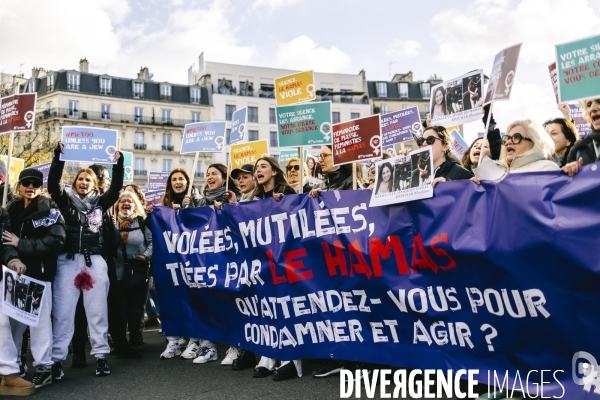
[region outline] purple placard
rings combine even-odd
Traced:
[[[156,205],[160,205],[162,198],[164,194],[164,190],[157,190],[153,191],[149,191],[145,193],[146,201],[146,206],[153,205],[158,206]]]
[[[581,139],[582,139],[591,133],[592,129],[590,124],[584,119],[583,114],[584,110],[580,107],[575,104],[568,104],[569,108],[570,108],[571,118],[574,124]]]
[[[410,108],[401,110],[382,115],[381,120],[382,141],[384,147],[398,143],[413,140],[413,135],[422,136],[422,126],[418,107],[412,107]]]
[[[148,191],[160,190],[164,191],[170,172],[154,172],[150,171],[148,174]]]
[[[47,188],[48,175],[51,164],[52,163],[46,163],[42,164],[30,167],[29,168],[37,169],[39,171],[43,173],[43,188]]]

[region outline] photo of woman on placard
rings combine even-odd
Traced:
[[[13,275],[8,271],[6,271],[4,279],[5,280],[4,301],[14,306],[15,306],[15,299],[16,301],[15,292],[15,283]]]
[[[431,172],[429,158],[429,152],[422,152],[424,153],[414,154],[411,156],[412,168],[412,172],[411,187],[416,187],[424,185],[431,183]]]
[[[378,170],[378,181],[377,179],[378,185],[375,194],[384,193],[388,193],[393,191],[393,167],[388,161],[379,166]]]
[[[440,85],[434,89],[434,93],[432,97],[431,106],[431,110],[432,120],[438,117],[442,117],[448,114],[446,104],[446,92],[444,88]]]

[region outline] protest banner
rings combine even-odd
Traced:
[[[462,124],[480,119],[483,112],[482,107],[483,75],[482,70],[476,70],[462,76],[455,78],[432,87],[431,92],[430,106],[431,114],[431,125],[449,126]]]
[[[580,139],[582,139],[591,133],[592,129],[590,123],[585,120],[584,116],[584,110],[576,104],[568,104],[573,122],[576,128],[579,135]]]
[[[29,277],[23,274],[19,275],[14,271],[2,265],[2,312],[9,317],[15,320],[30,326],[37,327],[39,322],[39,316],[44,303],[43,298],[46,292],[46,283]]]
[[[513,86],[520,51],[522,43],[504,49],[495,56],[485,98],[484,104],[489,104],[493,101],[509,100]]]
[[[171,172],[163,172],[149,171],[148,174],[148,191],[160,190],[164,191],[166,187],[168,178]]]
[[[47,188],[47,183],[49,171],[51,164],[52,163],[43,163],[45,164],[40,164],[35,166],[29,167],[32,168],[36,169],[41,172],[42,172],[43,176],[43,188]]]
[[[333,165],[339,165],[372,159],[378,159],[382,157],[381,127],[380,118],[380,114],[352,120],[333,125]]]
[[[289,75],[275,79],[276,103],[277,106],[281,106],[288,105],[315,100],[316,98],[314,79],[314,75],[313,71],[307,71]]]
[[[594,329],[598,316],[600,273],[595,249],[600,247],[597,200],[600,190],[597,173],[585,165],[574,180],[559,171],[508,175],[500,182],[448,182],[435,187],[435,198],[382,207],[368,207],[370,191],[322,192],[317,200],[306,195],[286,195],[278,202],[273,199],[234,204],[219,210],[207,206],[175,211],[169,207],[160,207],[151,214],[154,243],[153,267],[164,335],[194,337],[226,343],[278,360],[310,358],[348,360],[422,369],[479,369],[478,382],[493,382],[495,370],[512,385],[525,376],[532,382],[528,371],[552,370],[545,378],[544,395],[579,400],[592,393],[572,381],[572,359],[579,350],[600,355],[600,344]]]
[[[245,107],[239,110],[238,110],[233,113],[232,118],[230,136],[230,144],[232,145],[244,141],[245,137],[246,128],[247,120],[247,108]]]
[[[225,141],[226,122],[199,122],[185,125],[180,154],[184,154],[198,152],[218,153],[223,152]]]
[[[117,138],[118,134],[116,130],[81,126],[66,126],[62,128],[61,139],[64,146],[64,153],[60,154],[60,161],[75,161],[95,163],[116,164],[114,157],[117,150]]]
[[[280,148],[331,144],[331,102],[314,102],[307,104],[281,107],[277,107],[278,141]]]
[[[405,156],[402,155],[375,162],[375,180],[369,206],[373,207],[399,203],[433,197],[433,189],[431,185],[433,178],[433,158],[431,152],[431,146],[426,147],[414,151]]]
[[[299,158],[299,154],[297,149],[282,149],[284,150],[280,150],[279,157],[278,161],[279,161],[280,166],[284,167],[290,159],[295,158]],[[304,155],[303,159],[305,163],[308,156],[308,151],[304,149]]]
[[[460,134],[458,127],[451,127],[447,129],[453,138],[453,142],[451,148],[452,151],[456,157],[460,160],[465,152],[469,147],[463,138]]]
[[[559,104],[558,82],[558,78],[556,62],[554,62],[548,66],[549,70],[550,78],[555,96],[557,104]]]
[[[18,182],[18,177],[20,173],[24,168],[25,160],[19,158],[11,157],[10,164],[10,168],[7,167],[8,176],[7,177],[10,184],[13,185]],[[0,160],[4,162],[8,167],[8,157],[5,155],[0,155]]]
[[[133,153],[131,152],[121,151],[122,155],[124,158],[124,177],[123,181],[126,182],[133,182],[134,171],[133,168]]]
[[[34,128],[37,93],[25,93],[21,94],[16,94],[0,98],[0,134],[11,132],[31,132]]]
[[[558,81],[558,86],[560,103],[565,103],[571,101],[583,100],[600,96],[600,35],[596,35],[591,37],[556,45],[556,58]]]
[[[152,205],[157,206],[161,205],[161,202],[166,190],[162,189],[164,190],[149,190],[145,192],[146,202],[146,206]]]
[[[423,131],[418,107],[412,107],[410,108],[401,110],[382,115],[381,118],[382,143],[384,147],[403,142],[413,140],[413,135],[422,136]]]
[[[228,160],[232,169],[240,168],[245,164],[255,164],[261,155],[270,153],[267,140],[259,140],[250,142],[231,145],[230,150],[230,159]]]

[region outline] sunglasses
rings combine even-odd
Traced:
[[[534,142],[529,138],[525,137],[519,133],[516,133],[512,135],[506,135],[502,137],[502,145],[506,146],[507,145],[509,140],[511,140],[514,145],[519,144],[522,140],[526,140],[532,142]]]
[[[20,182],[22,186],[27,188],[28,187],[31,185],[36,189],[41,187],[43,183],[37,180],[25,180]]]
[[[298,171],[299,171],[300,167],[299,165],[294,165],[292,166],[286,166],[286,170],[289,171],[293,170]]]
[[[435,142],[435,140],[439,140],[441,141],[443,140],[439,138],[434,136],[429,136],[426,138],[420,137],[416,138],[417,145],[420,147],[422,147],[425,142],[428,145],[433,145]]]

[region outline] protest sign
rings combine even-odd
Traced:
[[[49,170],[51,165],[51,163],[43,163],[45,164],[40,164],[35,166],[29,167],[32,168],[36,169],[41,172],[42,172],[43,176],[43,188],[47,188],[47,183]]]
[[[314,80],[314,75],[313,71],[307,71],[289,75],[275,79],[276,103],[277,106],[281,106],[310,101],[316,99]]]
[[[550,77],[557,104],[559,104],[558,82],[558,78],[556,62],[554,62],[548,66],[549,70]]]
[[[467,74],[442,83],[432,87],[431,92],[430,108],[431,112],[431,125],[440,125],[445,127],[453,125],[458,125],[473,121],[480,119],[483,113],[482,106],[483,75],[482,70],[476,70]]]
[[[238,110],[233,113],[232,118],[230,136],[230,144],[232,145],[244,141],[246,129],[247,119],[247,108],[245,107],[239,110]]]
[[[261,155],[270,153],[267,140],[259,140],[250,142],[231,145],[230,152],[230,164],[232,169],[240,168],[245,164],[255,164]]]
[[[414,151],[405,156],[402,155],[379,161],[375,163],[375,181],[369,205],[370,207],[387,205],[433,197],[433,189],[431,185],[433,178],[433,158],[431,154],[431,146],[426,147]]]
[[[46,291],[46,283],[29,277],[23,274],[19,275],[14,271],[4,266],[2,268],[2,312],[9,317],[15,320],[30,326],[37,327],[39,322],[39,316],[44,303],[43,299]]]
[[[469,147],[463,138],[458,130],[458,127],[449,127],[448,130],[453,138],[453,142],[451,148],[452,151],[456,157],[460,160],[465,152]]]
[[[25,163],[24,159],[16,158],[11,156],[10,168],[8,168],[8,179],[10,184],[13,185],[18,182],[18,177],[20,173],[24,168],[24,163]],[[0,159],[6,164],[8,163],[8,157],[5,155],[0,155]]]
[[[584,117],[583,118],[584,110],[576,104],[568,104],[573,122],[581,139],[582,139],[591,133],[592,129],[590,123],[586,121]]]
[[[34,128],[36,103],[37,97],[37,93],[22,93],[0,98],[0,134],[11,132],[31,132]]]
[[[382,115],[381,116],[381,120],[382,142],[384,147],[398,143],[413,140],[413,135],[422,136],[423,131],[418,107],[412,107],[410,108],[401,110]]]
[[[331,144],[331,102],[314,102],[307,104],[281,107],[277,107],[278,141],[280,148],[289,147],[311,146],[316,145]]]
[[[124,158],[124,182],[133,182],[134,171],[133,168],[133,153],[131,152],[121,151],[122,155]]]
[[[280,150],[279,157],[278,161],[281,166],[285,166],[288,161],[293,158],[299,158],[298,154],[299,154],[297,149],[283,149],[285,150]],[[304,159],[305,163],[308,156],[308,151],[304,149],[304,156],[303,161]]]
[[[154,244],[153,267],[164,335],[194,337],[226,343],[278,360],[309,358],[349,360],[420,369],[479,369],[478,382],[494,384],[494,370],[512,386],[528,375],[528,370],[553,370],[545,375],[544,396],[569,399],[593,398],[594,394],[572,382],[572,359],[579,350],[600,355],[596,331],[600,298],[600,274],[596,250],[600,246],[598,206],[600,183],[592,166],[584,166],[575,180],[558,171],[507,175],[504,180],[476,185],[469,181],[446,182],[435,187],[435,198],[382,207],[368,207],[370,191],[322,192],[317,200],[307,195],[284,196],[279,202],[272,199],[234,204],[219,210],[207,206],[174,211],[171,207],[159,207],[151,215]]]
[[[164,188],[163,190],[149,190],[145,192],[146,202],[146,206],[150,205],[159,206],[165,193],[165,192]]]
[[[211,152],[216,153],[223,152],[225,141],[226,122],[199,122],[185,125],[180,154],[184,154],[198,152]]]
[[[66,126],[62,128],[61,140],[64,146],[64,153],[60,154],[60,161],[78,161],[96,163],[116,164],[114,157],[117,150],[117,139],[118,135],[116,130],[81,126]]]
[[[492,71],[488,85],[484,104],[488,104],[494,101],[509,100],[511,93],[515,77],[515,73],[521,47],[521,43],[505,49],[501,51],[495,56],[493,64]]]
[[[378,159],[382,157],[381,129],[380,118],[380,114],[370,116],[349,121],[333,125],[333,164],[338,165],[345,164],[357,161],[362,161],[372,159]]]
[[[165,190],[167,182],[170,172],[163,172],[149,171],[148,174],[148,182],[147,186],[149,191],[158,190]]]
[[[600,35],[591,37],[558,45],[556,45],[556,58],[559,95],[560,103],[565,103],[570,101],[583,100],[600,96]]]

